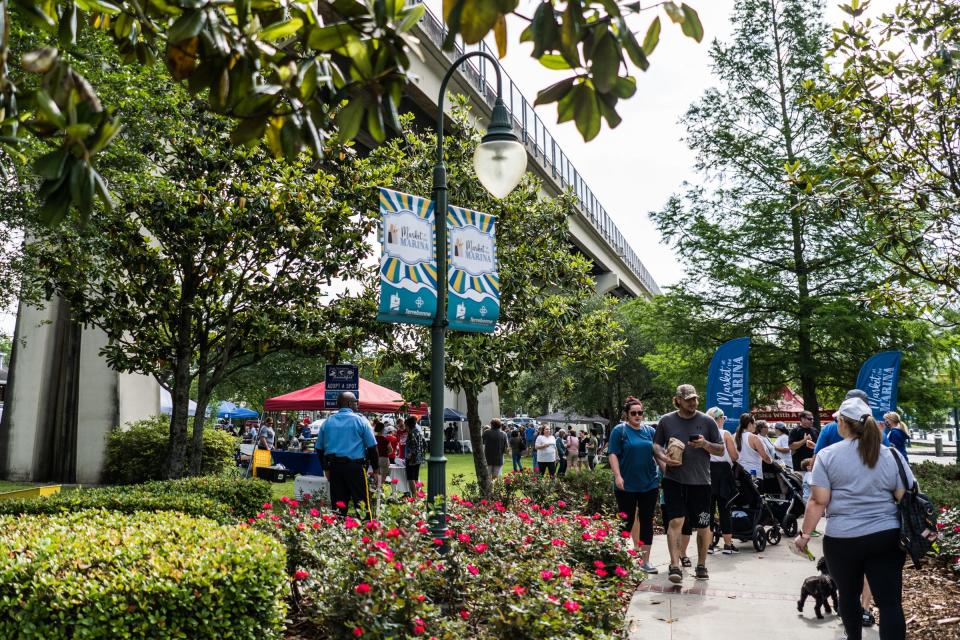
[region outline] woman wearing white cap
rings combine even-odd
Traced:
[[[830,573],[838,587],[840,611],[848,640],[860,640],[862,633],[860,596],[865,576],[869,582],[880,613],[880,637],[884,640],[904,640],[905,624],[902,606],[902,576],[905,554],[899,547],[899,522],[895,500],[899,500],[907,489],[901,481],[896,450],[881,446],[881,433],[868,405],[861,398],[847,398],[837,411],[838,430],[845,440],[823,450],[817,455],[811,482],[812,492],[801,529],[794,543],[801,551],[806,549],[811,534],[826,511],[827,525],[823,541],[823,550]],[[900,460],[905,469],[908,483],[913,485],[913,475],[905,461]]]

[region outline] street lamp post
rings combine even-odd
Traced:
[[[438,101],[436,161],[433,170],[433,183],[432,198],[435,205],[435,227],[437,258],[437,311],[431,330],[431,411],[430,456],[428,460],[428,501],[431,506],[430,529],[435,538],[446,539],[446,493],[445,470],[446,460],[443,448],[443,429],[445,374],[445,332],[447,324],[447,261],[448,257],[446,228],[447,188],[446,168],[443,157],[444,101],[447,85],[457,67],[471,57],[484,57],[491,61],[496,74],[497,84],[497,95],[489,127],[474,155],[474,166],[479,180],[495,198],[504,198],[518,185],[526,170],[526,151],[513,132],[510,118],[502,99],[502,80],[499,65],[493,56],[483,51],[473,51],[460,56],[447,71],[441,83]]]

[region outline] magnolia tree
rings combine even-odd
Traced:
[[[544,197],[540,182],[529,173],[517,189],[501,201],[486,193],[474,173],[472,157],[480,136],[462,108],[455,111],[452,134],[446,140],[445,151],[449,181],[449,203],[495,215],[502,312],[495,333],[448,332],[446,343],[446,385],[465,394],[468,420],[477,476],[482,486],[489,491],[490,483],[481,440],[482,427],[479,415],[479,396],[490,383],[507,383],[522,372],[535,369],[543,360],[558,359],[590,368],[605,369],[623,347],[608,304],[596,303],[590,261],[574,251],[570,244],[567,217],[576,214],[574,198],[568,194],[556,198]],[[432,133],[410,133],[373,151],[370,161],[391,168],[390,187],[417,195],[430,195],[436,140]],[[429,328],[397,325],[395,338],[384,358],[403,365],[408,374],[407,398],[427,398],[426,389],[430,379],[430,359],[424,352],[430,343]],[[376,207],[373,196],[365,206]]]

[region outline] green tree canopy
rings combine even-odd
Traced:
[[[172,78],[200,97],[208,109],[231,119],[230,141],[235,144],[257,143],[264,138],[273,154],[293,161],[304,147],[320,156],[333,131],[349,141],[362,129],[381,142],[390,128],[399,131],[398,109],[414,55],[422,55],[413,31],[424,11],[424,5],[403,0],[275,0],[212,2],[204,0],[15,0],[15,12],[9,0],[0,0],[0,147],[15,155],[18,137],[27,132],[51,143],[47,153],[33,162],[32,171],[42,180],[38,194],[43,222],[53,225],[63,219],[73,203],[86,218],[98,198],[108,209],[111,205],[107,184],[94,162],[123,126],[114,107],[77,68],[86,52],[78,44],[84,31],[95,29],[109,35],[121,57],[130,64],[148,65],[162,59]],[[620,122],[615,105],[637,91],[632,67],[644,70],[660,36],[660,17],[653,19],[640,39],[628,19],[658,7],[689,36],[699,41],[704,33],[694,9],[668,1],[642,7],[642,3],[611,0],[540,0],[522,39],[534,42],[533,56],[552,69],[571,69],[573,76],[539,94],[540,102],[559,101],[560,122],[573,119],[587,140],[598,133],[602,116],[612,128]],[[507,49],[505,16],[517,11],[519,0],[480,1],[444,0],[444,13],[450,28],[445,48],[452,51],[457,34],[468,43],[477,43],[493,30],[502,56]],[[23,91],[30,82],[8,66],[9,23],[28,21],[47,33],[45,44],[24,54],[21,68],[40,84]]]
[[[915,354],[925,338],[901,318],[868,306],[869,295],[883,282],[884,270],[871,249],[875,238],[858,223],[855,211],[839,217],[833,207],[823,206],[833,177],[828,126],[805,98],[804,82],[824,78],[822,50],[827,34],[820,3],[797,0],[739,0],[734,7],[734,36],[729,44],[715,43],[711,49],[714,73],[720,83],[689,109],[684,121],[703,181],[671,199],[664,209],[652,215],[660,230],[687,262],[688,278],[674,290],[664,326],[670,326],[670,317],[682,318],[689,340],[714,347],[733,337],[752,336],[751,381],[755,394],[773,393],[784,383],[797,381],[807,409],[813,411],[836,398],[836,390],[852,387],[861,364],[870,354],[893,347]]]
[[[876,251],[894,269],[883,292],[913,309],[920,303],[935,308],[960,300],[960,108],[960,32],[956,27],[960,19],[960,7],[954,2],[929,2],[925,0],[906,0],[876,19],[863,19],[870,3],[854,1],[843,7],[851,19],[833,32],[831,75],[826,83],[807,85],[816,92],[812,100],[830,124],[840,176],[833,181],[827,203],[846,215],[851,211],[861,212],[859,223],[874,230]]]
[[[496,215],[497,256],[501,289],[501,313],[495,334],[448,332],[446,344],[446,386],[464,392],[478,479],[487,487],[490,483],[483,455],[478,400],[484,387],[492,383],[508,383],[523,371],[535,369],[544,360],[558,357],[590,367],[605,368],[622,347],[608,305],[592,302],[595,290],[588,259],[575,253],[569,243],[567,217],[575,213],[573,195],[567,194],[554,198],[544,196],[540,182],[529,173],[511,195],[499,201],[486,192],[475,176],[472,157],[481,135],[462,106],[454,111],[452,134],[446,139],[445,158],[448,167],[449,203]],[[418,195],[431,193],[431,169],[435,160],[435,134],[409,132],[404,137],[373,150],[370,160],[377,165],[391,165],[394,173],[389,182],[392,188]],[[426,399],[426,386],[430,378],[430,360],[426,353],[429,342],[429,328],[397,325],[395,339],[385,356],[403,365],[409,377],[405,395],[409,400]],[[376,207],[372,194],[366,206]]]

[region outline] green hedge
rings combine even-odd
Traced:
[[[270,483],[257,479],[243,479],[220,476],[203,476],[170,481],[162,481],[145,483],[140,487],[145,491],[157,494],[184,494],[205,496],[228,506],[237,518],[246,519],[263,510],[263,504],[272,500],[272,491]]]
[[[285,555],[281,543],[245,527],[218,525],[206,519],[171,513],[142,513],[127,515],[97,511],[87,511],[57,516],[0,517],[0,638],[16,638],[20,640],[167,639],[213,640],[223,638],[259,640],[281,637],[288,583],[285,571]]]
[[[960,506],[960,466],[954,464],[944,465],[933,462],[928,461],[910,465],[913,471],[922,491],[930,497],[938,506],[949,508]]]
[[[169,481],[160,481],[137,485],[86,489],[62,493],[48,498],[0,501],[0,514],[46,514],[67,513],[84,509],[104,509],[125,513],[144,511],[176,511],[196,516],[203,516],[227,524],[251,517],[261,510],[263,504],[271,499],[270,483],[260,480],[219,477],[200,477]]]
[[[131,484],[163,478],[168,452],[170,417],[164,414],[127,424],[127,429],[116,428],[108,433],[103,478],[106,483]],[[222,431],[206,428],[203,435],[204,449],[201,464],[201,475],[213,475],[222,473],[233,465],[237,439]]]

